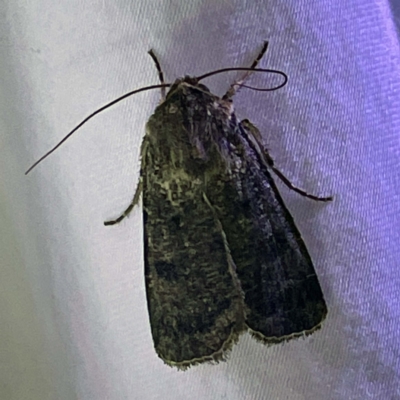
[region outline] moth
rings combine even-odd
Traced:
[[[168,365],[183,369],[199,363],[222,361],[242,333],[246,331],[265,344],[271,344],[310,334],[320,327],[327,314],[327,308],[319,282],[308,251],[271,175],[271,170],[291,189],[306,197],[319,201],[330,201],[332,197],[317,197],[295,187],[275,166],[273,160],[264,146],[258,129],[247,120],[239,121],[234,113],[232,97],[253,71],[270,71],[286,75],[278,71],[258,69],[257,65],[265,53],[269,43],[265,42],[261,52],[249,68],[227,68],[216,71],[241,70],[247,71],[242,78],[232,84],[224,97],[215,96],[200,80],[214,73],[196,77],[185,76],[171,84],[165,83],[160,65],[154,53],[149,52],[156,65],[161,83],[129,93],[103,107],[92,114],[31,168],[52,152],[85,122],[99,112],[134,93],[157,87],[161,88],[162,100],[147,123],[145,135],[141,147],[141,167],[140,178],[132,202],[120,217],[104,223],[109,226],[121,222],[142,199],[143,208],[144,256],[146,289],[149,317],[155,350],[160,358]],[[166,95],[165,87],[170,87]]]

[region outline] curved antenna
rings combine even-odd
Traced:
[[[141,88],[127,93],[114,100],[93,112],[88,116],[71,131],[56,145],[32,165],[25,173],[25,176],[40,163],[57,149],[82,126],[96,115],[132,95],[144,91],[160,88],[164,89],[173,85],[168,83],[164,84],[153,85]],[[284,72],[277,70],[269,69],[238,67],[232,68],[225,68],[210,72],[195,78],[198,82],[199,81],[208,77],[225,72],[234,71],[241,71],[264,72],[277,74],[283,76],[284,80],[281,84],[273,88],[265,89],[256,88],[241,84],[239,85],[241,86],[258,91],[272,91],[277,90],[285,86],[288,80],[288,76]],[[162,74],[159,79],[163,79]],[[154,58],[151,52],[150,55]]]
[[[238,84],[238,86],[249,89],[256,91],[265,92],[270,91],[274,91],[282,87],[283,86],[279,86],[275,88],[261,88],[250,86],[243,84]],[[286,82],[285,83],[286,85]]]
[[[238,67],[236,68],[225,68],[210,72],[200,76],[196,78],[199,81],[206,78],[220,73],[232,71],[244,71],[261,72],[272,73],[276,74],[281,75],[284,79],[283,83],[275,87],[270,89],[265,89],[261,91],[270,91],[277,90],[285,86],[288,80],[288,77],[284,72],[277,70],[270,69],[254,68]]]
[[[141,88],[127,93],[109,103],[98,109],[92,113],[88,116],[71,131],[55,146],[45,154],[28,169],[25,173],[25,176],[42,161],[46,158],[65,142],[75,132],[87,122],[92,118],[99,113],[121,101],[134,94],[144,91],[159,88],[163,88],[170,87],[172,84],[161,84],[157,85],[153,85]]]

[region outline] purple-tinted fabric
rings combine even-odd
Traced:
[[[6,1],[0,9],[0,175],[0,398],[9,399],[254,399],[400,399],[399,382],[400,316],[400,228],[400,62],[397,7],[384,1],[233,1],[82,1]],[[238,118],[248,118],[259,128],[277,166],[296,185],[316,195],[334,195],[332,204],[315,204],[277,183],[312,256],[330,312],[321,330],[310,337],[267,348],[244,334],[225,364],[200,366],[183,373],[165,366],[155,353],[151,339],[144,286],[142,222],[140,208],[118,226],[104,228],[103,221],[118,216],[131,201],[140,170],[139,149],[146,121],[159,100],[159,91],[142,93],[95,118],[26,178],[23,172],[90,112],[131,89],[159,82],[147,50],[154,48],[169,82],[185,74],[198,75],[217,68],[248,65],[266,38],[271,44],[260,66],[284,70],[289,76],[288,86],[276,92],[263,93],[242,89],[234,99]],[[222,94],[236,75],[219,75],[204,82],[214,93]],[[255,75],[250,84],[259,87],[271,86],[272,76]]]

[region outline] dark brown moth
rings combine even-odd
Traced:
[[[114,225],[125,218],[142,197],[143,203],[145,276],[149,316],[155,349],[160,358],[169,365],[183,369],[199,363],[223,360],[241,333],[247,331],[266,344],[276,343],[309,334],[319,328],[327,313],[327,308],[311,259],[299,232],[278,191],[270,173],[271,169],[288,187],[305,196],[317,201],[330,201],[331,197],[316,197],[294,187],[274,165],[273,161],[263,144],[258,129],[247,120],[238,121],[233,110],[232,98],[247,76],[232,85],[223,97],[214,96],[199,80],[211,74],[196,78],[186,76],[171,85],[164,83],[162,71],[154,53],[150,52],[159,72],[163,99],[148,121],[141,149],[141,167],[140,180],[132,202],[120,217],[104,225]],[[256,67],[268,47],[266,42],[261,52],[250,68],[238,70],[264,71]],[[130,93],[96,111],[74,130],[67,137],[94,115],[132,93]],[[166,96],[164,91],[167,86],[171,86]]]

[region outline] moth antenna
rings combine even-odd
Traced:
[[[280,86],[276,88],[261,88],[250,86],[243,84],[235,84],[238,86],[249,89],[256,91],[265,92],[270,91],[274,91],[283,86]]]
[[[135,94],[140,92],[154,89],[170,87],[172,84],[167,84],[163,83],[165,84],[153,85],[149,86],[138,89],[127,93],[98,109],[89,115],[70,132],[55,146],[49,151],[45,154],[28,169],[25,173],[25,176],[42,161],[55,151],[58,148],[74,133],[93,117],[103,111],[119,102]]]
[[[205,74],[198,77],[197,78],[198,81],[202,80],[213,75],[219,74],[224,72],[235,71],[243,71],[262,72],[271,73],[281,75],[284,79],[283,83],[273,88],[269,89],[264,89],[261,91],[272,91],[277,90],[285,86],[288,80],[288,76],[282,71],[270,69],[255,68],[241,67],[235,67],[233,68],[225,68],[216,70]]]

